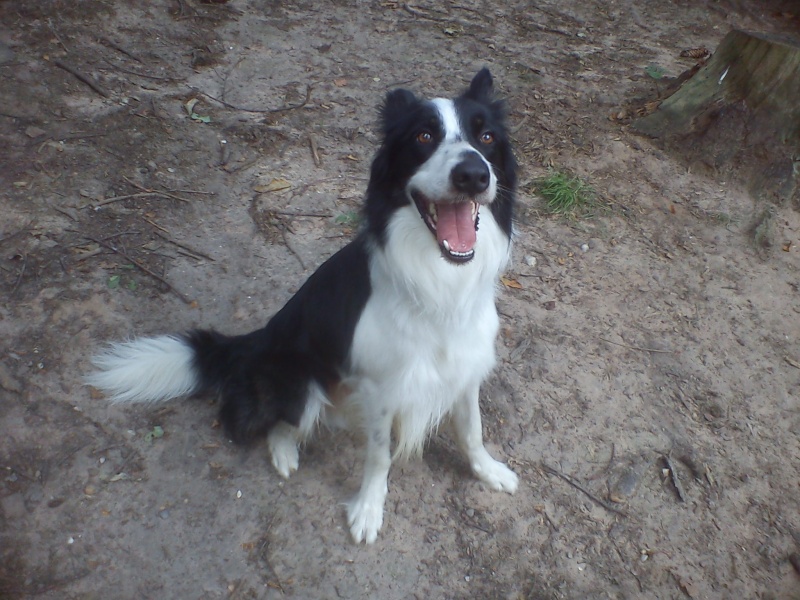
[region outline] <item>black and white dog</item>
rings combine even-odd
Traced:
[[[92,360],[98,369],[86,379],[118,403],[154,402],[210,390],[221,396],[220,419],[229,437],[244,444],[266,435],[274,467],[285,478],[298,468],[298,445],[313,432],[318,422],[348,425],[362,431],[366,440],[365,465],[360,491],[348,506],[348,520],[354,541],[374,542],[381,527],[391,459],[418,454],[429,436],[446,417],[452,421],[458,442],[476,477],[494,489],[514,493],[519,478],[484,449],[478,389],[495,364],[495,340],[499,324],[494,300],[499,276],[509,260],[517,169],[505,127],[503,103],[492,98],[493,77],[483,68],[463,94],[454,99],[422,100],[403,88],[388,93],[381,111],[383,142],[373,162],[364,210],[364,226],[358,237],[325,262],[263,329],[242,336],[227,336],[211,331],[147,338],[112,345]]]

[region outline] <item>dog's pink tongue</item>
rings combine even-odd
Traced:
[[[472,217],[471,202],[459,202],[461,203],[438,204],[436,230],[438,241],[441,245],[446,239],[451,250],[458,252],[468,252],[474,248],[476,241],[475,223]]]

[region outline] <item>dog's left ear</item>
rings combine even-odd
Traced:
[[[412,92],[404,89],[397,89],[387,93],[383,104],[380,111],[384,128],[389,120],[406,111],[412,105],[417,102],[416,98]]]
[[[484,67],[473,78],[467,91],[464,96],[479,102],[487,102],[491,99],[493,88],[493,78],[488,68]]]

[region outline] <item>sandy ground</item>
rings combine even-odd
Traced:
[[[694,64],[679,52],[702,45],[712,49],[732,27],[781,32],[800,29],[795,3],[733,1],[594,2],[274,2],[263,0],[134,2],[42,0],[0,6],[0,598],[179,598],[568,598],[800,598],[800,217],[789,205],[771,208],[770,247],[754,244],[751,224],[766,209],[725,175],[682,162],[629,130],[630,114],[660,91],[644,69],[653,64],[673,78]],[[383,534],[371,548],[351,543],[342,504],[359,486],[361,456],[355,439],[323,432],[302,451],[300,471],[286,483],[276,476],[263,445],[246,453],[224,440],[210,400],[179,401],[156,409],[111,407],[80,382],[92,350],[105,341],[207,325],[234,334],[260,327],[323,260],[352,236],[376,139],[376,107],[386,90],[401,85],[428,96],[457,93],[483,64],[491,68],[508,103],[522,175],[514,261],[498,304],[503,319],[498,368],[482,392],[487,445],[520,473],[517,495],[491,493],[472,478],[445,430],[433,438],[422,460],[393,467]],[[548,216],[532,184],[551,167],[575,171],[597,190],[597,214],[569,221]]]

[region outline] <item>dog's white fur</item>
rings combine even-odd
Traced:
[[[103,390],[113,403],[148,403],[164,401],[175,397],[189,394],[194,391],[198,380],[198,375],[194,367],[193,351],[181,338],[164,335],[151,338],[143,338],[111,345],[103,352],[93,357],[92,361],[97,370],[84,378],[87,384]]]

